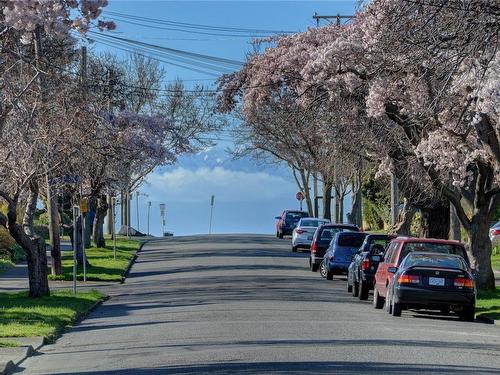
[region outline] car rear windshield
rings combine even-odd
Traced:
[[[357,248],[361,247],[362,244],[364,240],[364,236],[357,234],[345,234],[340,236],[338,240],[338,245],[342,247],[353,247]]]
[[[308,214],[300,212],[288,212],[285,217],[285,219],[286,221],[297,222],[303,217],[304,217]]]
[[[330,241],[334,236],[336,233],[343,232],[356,232],[356,229],[352,227],[327,227],[322,230],[320,238],[321,241],[326,241],[326,240]]]
[[[306,227],[317,227],[325,223],[325,221],[317,220],[301,220],[300,225]]]
[[[404,259],[409,253],[414,252],[427,252],[445,254],[453,254],[461,256],[464,260],[468,259],[464,249],[462,246],[454,245],[450,244],[430,243],[420,243],[405,243],[400,259]]]
[[[438,254],[434,255],[424,254],[410,253],[404,261],[404,265],[401,266],[405,268],[414,266],[427,267],[451,268],[460,269],[465,269],[466,267],[464,260],[460,257],[449,255],[442,255]]]

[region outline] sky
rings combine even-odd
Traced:
[[[220,143],[197,154],[181,156],[175,165],[158,168],[151,173],[141,188],[138,198],[139,226],[137,222],[137,194],[132,204],[131,225],[146,234],[148,219],[148,202],[152,202],[149,217],[149,232],[154,235],[161,235],[160,203],[166,203],[166,230],[178,235],[208,233],[209,227],[211,194],[215,195],[212,233],[275,233],[275,217],[285,209],[299,209],[299,204],[294,196],[298,190],[289,169],[283,165],[263,165],[249,158],[235,160],[225,150],[232,145],[231,140],[224,138]],[[353,15],[356,1],[243,1],[237,0],[227,1],[146,1],[110,0],[103,16],[115,21],[117,28],[113,35],[176,49],[240,61],[244,61],[247,54],[252,51],[251,36],[237,37],[234,32],[187,28],[187,32],[180,32],[179,23],[238,28],[295,31],[303,31],[317,24],[312,17],[316,12],[321,15]],[[196,83],[212,87],[216,77],[165,63],[167,81],[182,79],[188,88]],[[97,52],[109,51],[124,58],[127,53],[122,50],[99,43],[94,43],[90,47]],[[153,18],[163,22],[154,24],[142,21],[136,17]],[[346,202],[347,212],[351,203]],[[171,21],[169,26],[164,21]]]

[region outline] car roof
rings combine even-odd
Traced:
[[[367,233],[365,232],[359,232],[354,231],[350,232],[339,232],[334,235],[339,236],[348,236],[346,235],[353,236],[351,235],[363,236],[363,237],[367,236]]]
[[[456,245],[464,247],[464,244],[459,241],[453,240],[449,240],[430,238],[426,238],[406,237],[397,237],[393,240],[408,243],[428,243],[441,244],[452,245]]]
[[[395,239],[396,237],[397,236],[386,234],[370,234],[369,232],[366,238],[368,239],[366,240],[375,239]]]
[[[283,212],[288,213],[295,213],[308,214],[308,212],[297,210],[286,210]]]
[[[353,224],[343,224],[329,223],[321,226],[321,228],[333,228],[337,227],[348,228],[354,228],[359,229],[359,227]]]
[[[328,222],[330,221],[327,219],[322,218],[308,217],[303,217],[299,220],[316,220]]]

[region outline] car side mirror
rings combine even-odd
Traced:
[[[278,216],[275,217],[276,220],[280,220],[282,218]]]
[[[398,268],[396,267],[390,267],[386,270],[390,273],[391,273],[395,274],[398,270]]]

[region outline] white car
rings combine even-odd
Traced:
[[[500,245],[500,221],[499,221],[490,228],[489,235],[492,245],[495,246]]]
[[[313,237],[315,232],[318,227],[324,224],[329,224],[331,220],[325,219],[320,219],[312,217],[304,217],[299,220],[297,227],[293,230],[292,235],[292,251],[296,253],[299,248],[305,248],[310,249]]]

